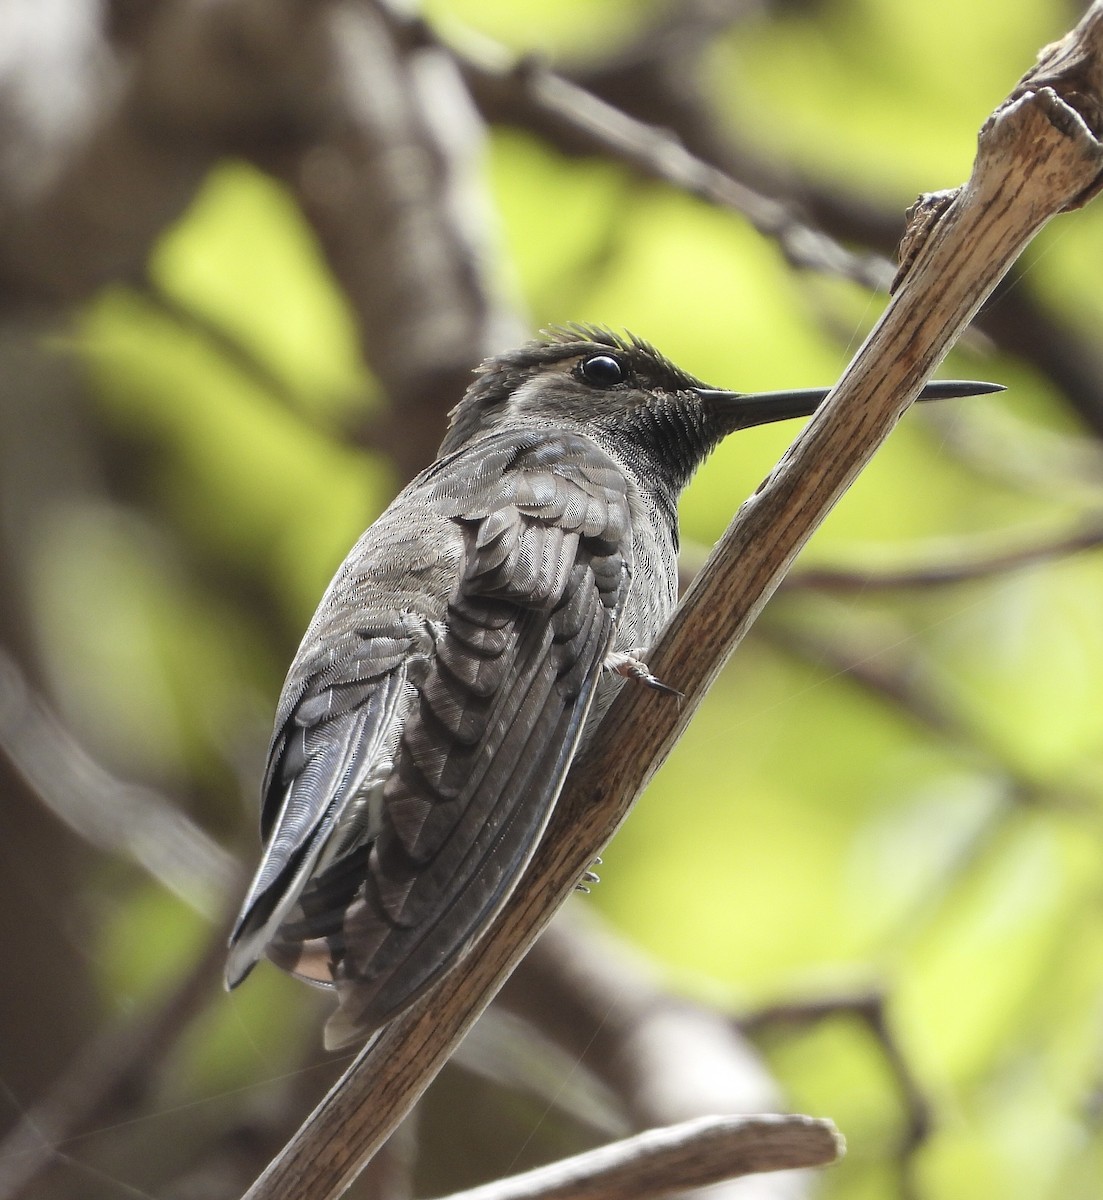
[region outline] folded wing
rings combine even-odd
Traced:
[[[457,959],[505,901],[536,846],[571,762],[627,589],[632,544],[628,484],[612,459],[586,438],[565,434],[541,439],[502,433],[468,447],[423,476],[405,495],[452,524],[462,547],[457,577],[439,621],[405,610],[372,613],[370,627],[309,683],[277,734],[270,769],[268,851],[250,897],[255,914],[236,934],[243,962],[265,941],[274,961],[309,978],[336,983],[341,1007],[327,1028],[327,1043],[335,1046],[371,1032],[403,1009]]]

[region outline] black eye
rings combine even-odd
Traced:
[[[614,356],[601,354],[593,356],[582,361],[580,365],[580,372],[583,379],[590,384],[600,387],[611,387],[623,381],[625,377],[625,371],[621,363]]]

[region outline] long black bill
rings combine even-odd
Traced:
[[[831,391],[826,388],[788,390],[744,394],[702,388],[699,394],[705,399],[712,399],[730,422],[733,431],[793,418],[809,416],[814,412]],[[1003,385],[982,381],[936,380],[928,383],[918,397],[919,401],[938,400],[994,393],[1005,390]]]

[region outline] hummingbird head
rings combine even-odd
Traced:
[[[734,431],[812,414],[829,392],[826,388],[747,393],[715,389],[675,365],[651,344],[631,334],[620,335],[602,327],[574,324],[550,329],[542,337],[515,350],[486,360],[477,370],[475,380],[451,414],[449,429],[440,449],[441,457],[484,435],[509,427],[568,428],[587,434],[645,474],[654,475],[680,489],[720,441]],[[1002,390],[999,385],[941,380],[925,387],[921,400]]]
[[[548,330],[541,339],[484,361],[461,403],[452,412],[449,430],[440,452],[442,456],[481,436],[506,427],[576,428],[603,442],[612,439],[623,457],[634,458],[633,450],[650,452],[679,476],[690,474],[722,437],[744,424],[725,407],[725,399],[739,396],[714,389],[675,365],[651,344],[633,335],[619,335],[598,326],[572,325]],[[758,414],[749,424],[780,418]]]

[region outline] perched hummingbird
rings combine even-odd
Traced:
[[[729,432],[814,412],[827,389],[750,394],[712,389],[674,365],[647,342],[587,326],[570,326],[483,364],[452,418],[437,461],[415,478],[358,541],[332,580],[300,645],[281,694],[263,787],[263,858],[231,938],[226,983],[236,987],[262,955],[307,981],[336,988],[339,1006],[326,1028],[329,1048],[365,1038],[400,1013],[463,955],[507,899],[542,834],[572,760],[595,729],[627,674],[659,688],[643,659],[673,610],[677,593],[677,500],[696,469]],[[999,391],[995,384],[948,381],[928,386],[924,399]]]

